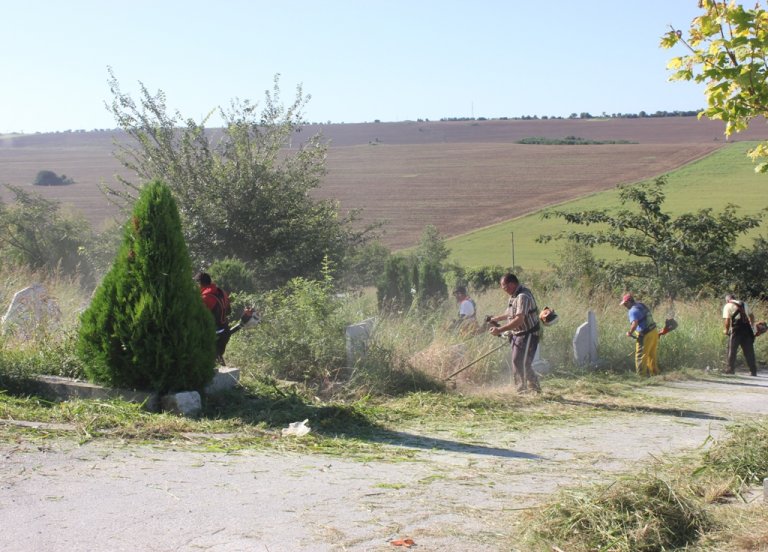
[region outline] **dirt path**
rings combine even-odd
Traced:
[[[740,376],[651,387],[646,392],[666,399],[666,407],[644,412],[620,412],[533,433],[496,431],[482,435],[472,434],[472,442],[448,434],[419,435],[416,429],[403,429],[401,446],[417,450],[415,462],[365,462],[328,456],[256,451],[226,454],[96,443],[79,446],[65,439],[43,448],[31,443],[0,444],[0,551],[260,551],[279,552],[348,550],[361,551],[398,550],[389,541],[406,537],[414,539],[420,551],[453,550],[493,551],[515,549],[507,536],[521,509],[538,503],[560,487],[608,478],[611,473],[654,461],[654,455],[698,448],[710,434],[718,436],[729,422],[768,413],[768,375],[762,372],[758,378]]]

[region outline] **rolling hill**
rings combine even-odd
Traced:
[[[316,196],[338,200],[341,211],[363,208],[363,222],[386,221],[383,241],[395,250],[415,244],[425,224],[434,224],[444,237],[452,237],[534,212],[541,208],[612,188],[618,184],[652,178],[706,156],[724,145],[723,126],[720,122],[686,117],[661,118],[458,121],[306,125],[290,145],[295,148],[306,137],[319,132],[329,141],[327,175]],[[124,170],[111,154],[115,141],[125,140],[118,130],[0,136],[0,183],[27,186],[45,197],[60,200],[98,226],[115,215],[115,210],[102,195],[98,185],[114,182],[114,175]],[[592,140],[628,140],[633,144],[569,146],[522,145],[515,142],[527,137],[564,138],[570,135]],[[42,168],[73,178],[76,184],[58,187],[32,187],[31,183]],[[768,128],[761,120],[736,138],[740,140],[768,139]]]

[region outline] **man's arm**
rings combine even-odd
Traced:
[[[523,324],[525,313],[519,313],[512,318],[508,319],[507,323],[499,326],[490,328],[490,333],[496,336],[501,335],[503,332],[511,330]]]

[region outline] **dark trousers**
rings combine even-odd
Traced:
[[[526,335],[512,336],[511,347],[511,359],[514,382],[518,390],[522,390],[531,389],[536,391],[540,390],[539,380],[535,372],[532,368],[532,364],[539,344],[539,337],[538,333],[531,333]]]
[[[727,372],[731,373],[735,372],[735,365],[738,349],[741,348],[746,362],[752,375],[756,375],[757,372],[754,348],[754,335],[749,328],[745,329],[735,329],[729,336],[728,340],[727,363]]]
[[[228,327],[224,327],[217,330],[216,351],[216,359],[219,364],[223,366],[225,365],[225,361],[223,356],[227,345],[230,338],[230,331]]]

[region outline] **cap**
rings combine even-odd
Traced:
[[[467,294],[467,290],[465,286],[463,286],[459,285],[461,286],[456,286],[453,292],[453,294],[461,294],[465,295]]]
[[[627,293],[625,294],[624,294],[620,303],[620,305],[624,305],[626,304],[634,301],[634,299],[631,293]]]

